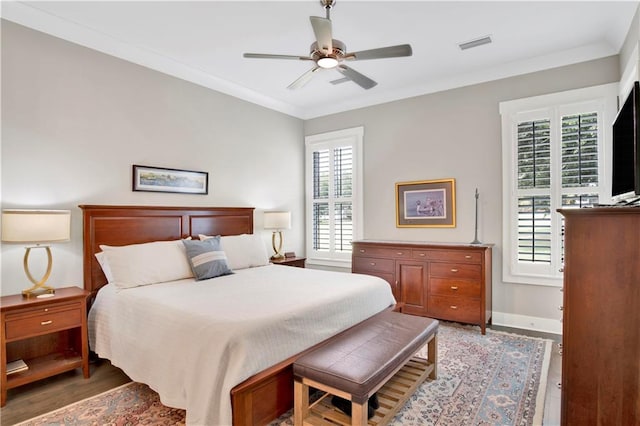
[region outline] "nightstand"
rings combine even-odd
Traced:
[[[4,296],[0,298],[1,327],[0,332],[1,346],[0,351],[1,407],[6,404],[7,390],[77,368],[82,368],[84,377],[89,378],[89,360],[86,301],[89,292],[78,287],[56,288],[55,296],[45,298],[24,298],[20,295]],[[27,364],[28,369],[7,375],[7,363],[21,359]]]
[[[296,267],[305,268],[305,264],[306,258],[304,257],[291,257],[289,258],[273,259],[272,258],[271,263],[276,264]]]

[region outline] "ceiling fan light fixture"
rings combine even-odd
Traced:
[[[317,60],[317,65],[321,67],[321,68],[328,69],[334,68],[338,65],[338,61],[336,58],[330,57],[322,57]]]
[[[334,69],[343,75],[345,79],[353,82],[365,90],[370,89],[377,85],[375,81],[347,66],[345,62],[350,61],[378,59],[412,56],[412,50],[409,44],[390,46],[348,53],[346,46],[343,42],[332,38],[332,24],[329,14],[330,9],[335,5],[336,0],[319,0],[326,11],[326,18],[311,16],[309,18],[316,40],[310,45],[309,56],[284,55],[276,54],[244,53],[244,58],[284,59],[295,59],[315,62],[315,66],[289,85],[287,89],[298,89],[305,85],[315,72],[322,69]]]

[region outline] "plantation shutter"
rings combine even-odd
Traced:
[[[335,177],[334,181],[335,197],[334,219],[335,227],[335,250],[339,252],[352,253],[351,245],[353,234],[352,203],[351,198],[353,194],[352,188],[353,178],[353,151],[350,146],[338,148],[334,151]]]
[[[503,216],[505,223],[503,235],[503,276],[505,281],[551,285],[558,285],[562,278],[564,218],[556,211],[561,208],[589,207],[599,203],[606,194],[603,184],[606,169],[603,157],[605,135],[611,136],[610,122],[615,114],[615,85],[605,85],[554,94],[500,103],[503,126]]]
[[[357,128],[355,132],[352,130],[348,138],[343,135],[350,130],[336,132],[341,137],[329,138],[323,135],[317,135],[322,141],[315,142],[311,136],[307,138],[307,160],[312,170],[308,177],[308,187],[311,191],[311,197],[307,200],[310,213],[310,239],[308,259],[315,257],[324,261],[351,262],[352,242],[356,235],[356,220],[359,196],[359,181],[357,155],[359,151],[358,146],[361,142],[362,132],[361,128]]]
[[[332,242],[335,252],[351,252],[351,244],[353,236],[352,202],[353,188],[353,149],[348,146],[327,150],[322,150],[313,152],[313,240],[313,249],[320,251],[331,251]],[[333,191],[329,190],[332,183]]]
[[[322,251],[329,251],[330,247],[330,240],[329,201],[330,157],[330,150],[321,150],[313,152],[313,222],[312,226],[313,230],[313,246],[315,250]]]

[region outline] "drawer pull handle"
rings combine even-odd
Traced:
[[[453,268],[452,267],[451,272],[457,273],[455,272],[458,272],[458,269]]]
[[[471,259],[472,256],[468,255],[465,255],[466,260],[467,259]]]
[[[48,312],[49,310],[50,309],[46,308],[45,307],[44,312]]]
[[[49,321],[43,321],[42,320],[41,325],[45,326],[43,325],[48,325],[53,323],[53,321],[51,320],[47,320]]]
[[[402,256],[403,254],[403,252],[397,252],[398,257],[399,256]]]
[[[425,255],[425,253],[420,253],[419,256],[424,257]]]
[[[455,305],[451,305],[450,308],[456,310],[458,307]]]
[[[376,263],[375,262],[371,262],[370,265],[371,266],[376,266]]]
[[[563,309],[564,309],[562,305],[558,307],[558,310],[563,311]]]
[[[364,249],[360,249],[360,250],[361,253],[365,253],[365,250]]]
[[[456,290],[458,290],[458,287],[456,286],[451,286],[450,288],[455,291]]]

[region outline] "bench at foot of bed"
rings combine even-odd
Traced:
[[[297,359],[293,364],[294,380],[294,422],[296,426],[321,424],[364,425],[386,425],[426,378],[435,379],[437,374],[437,340],[438,320],[388,311],[383,311],[330,340],[324,345]],[[333,395],[351,402],[351,416],[347,415],[331,403]],[[368,419],[369,398],[376,393],[379,407],[373,411],[373,417]],[[310,404],[309,387],[325,392],[319,399]],[[416,352],[428,344],[427,359],[416,358]]]

